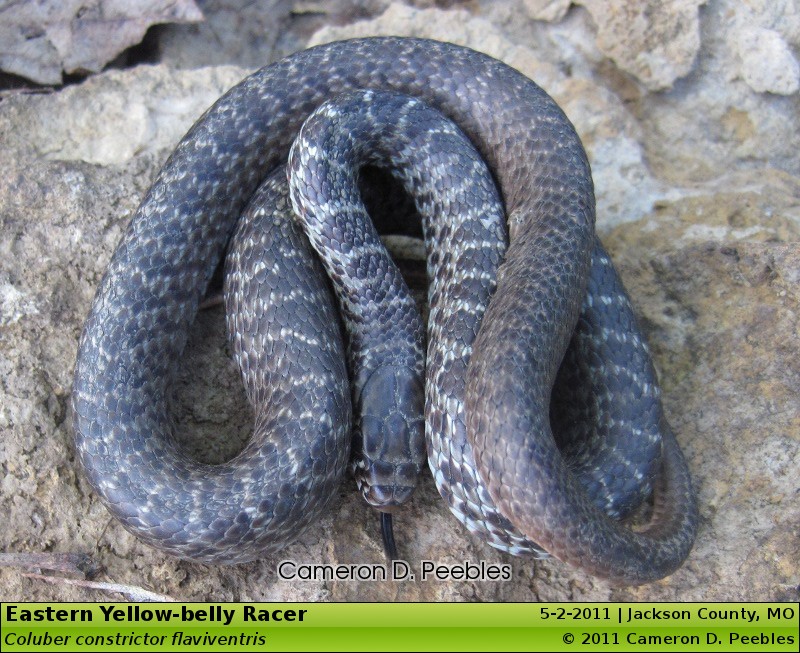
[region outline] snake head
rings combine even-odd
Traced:
[[[423,412],[424,408],[424,393],[420,375],[414,370],[400,365],[384,365],[373,372],[365,383],[357,399],[357,418],[353,464],[358,487],[367,503],[383,512],[391,511],[407,501],[416,486],[418,477],[426,461]]]

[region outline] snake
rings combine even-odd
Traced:
[[[358,482],[367,500],[402,503],[412,491],[424,439],[429,467],[443,501],[468,530],[493,547],[518,555],[551,556],[617,584],[642,584],[671,575],[689,555],[699,520],[688,465],[665,418],[653,364],[628,296],[594,230],[595,202],[589,161],[574,127],[552,98],[525,75],[485,54],[452,44],[416,38],[374,37],[332,43],[296,53],[249,76],[219,99],[181,139],[137,209],[101,280],[80,339],[72,395],[75,452],[90,484],[125,528],[166,553],[210,563],[239,563],[272,554],[293,541],[328,508],[355,451],[378,465],[377,483]],[[333,119],[337,105],[365,92],[394,98],[399,115],[385,133],[413,120],[420,103],[440,116],[419,138],[437,144],[453,133],[479,156],[486,168],[461,185],[464,208],[480,217],[457,228],[424,217],[457,203],[444,196],[458,184],[423,187],[417,170],[440,167],[426,154],[414,172],[396,172],[423,217],[430,279],[427,363],[400,361],[380,342],[368,346],[367,359],[383,347],[388,363],[353,371],[346,361],[353,334],[338,315],[340,307],[358,321],[365,309],[332,296],[331,288],[354,282],[364,296],[376,294],[348,278],[341,260],[333,283],[291,213],[311,214],[299,192],[286,188],[287,175],[303,180],[313,201],[319,186],[302,170],[322,148],[311,144],[311,155],[295,154],[292,146],[312,114]],[[228,247],[226,287],[227,323],[248,396],[256,412],[254,435],[238,456],[212,466],[192,459],[172,438],[171,387],[197,310]],[[494,182],[508,237],[489,242],[482,230],[497,231],[471,191],[479,176]],[[346,239],[356,228],[346,224],[317,238],[341,252],[359,250],[373,262],[377,247],[348,245]],[[366,433],[381,430],[381,422],[404,434],[403,444],[367,444]],[[647,523],[631,526],[624,518],[652,494]],[[386,272],[385,301],[403,305],[395,273]],[[397,169],[391,150],[377,162]],[[462,266],[468,258],[482,260],[488,268]],[[351,376],[367,379],[354,391]],[[363,478],[376,476],[362,461]],[[329,209],[342,203],[323,199]]]

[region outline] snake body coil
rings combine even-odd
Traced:
[[[358,89],[387,90],[420,99],[457,124],[480,152],[495,177],[508,219],[510,241],[483,323],[461,320],[493,292],[495,281],[474,283],[482,274],[462,275],[454,262],[475,243],[457,240],[436,255],[447,262],[431,280],[430,349],[426,385],[426,432],[429,462],[440,491],[458,519],[491,544],[514,553],[535,552],[538,544],[554,556],[620,582],[641,583],[672,573],[689,554],[697,516],[686,464],[662,414],[652,367],[625,294],[593,232],[594,200],[589,165],[575,130],[551,98],[523,75],[487,56],[457,46],[415,39],[385,38],[340,42],[305,51],[256,73],[228,92],[195,124],[171,156],[139,208],[101,283],[81,340],[72,399],[77,451],[91,483],[123,525],[168,552],[205,561],[242,562],[281,548],[326,507],[347,463],[351,413],[342,338],[317,262],[296,253],[308,245],[279,215],[289,204],[285,188],[275,174],[260,190],[249,212],[271,228],[242,227],[236,238],[244,266],[229,290],[235,297],[263,293],[228,324],[257,415],[255,437],[235,459],[214,467],[193,462],[172,444],[166,396],[198,305],[242,210],[263,179],[283,163],[305,119],[327,98]],[[656,484],[652,523],[637,534],[616,521]],[[264,245],[286,257],[266,261],[258,253]],[[454,299],[441,290],[454,284],[464,293]],[[597,434],[587,448],[579,444],[589,430]],[[278,206],[277,213],[266,212],[264,202]],[[322,308],[309,312],[307,300]],[[472,300],[473,285],[483,298]]]

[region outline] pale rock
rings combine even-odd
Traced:
[[[40,84],[61,84],[63,72],[81,74],[99,71],[128,47],[139,43],[150,25],[169,22],[198,22],[204,18],[193,0],[142,0],[132,3],[121,0],[41,0],[37,2],[5,2],[0,5],[0,69],[29,79]]]
[[[741,63],[741,76],[754,91],[761,93],[766,92],[790,96],[800,88],[800,65],[790,49],[779,33],[773,30],[755,26],[742,26],[734,35],[737,50]]]
[[[293,33],[286,29],[296,3],[291,0],[260,0],[256,2],[243,2],[239,0],[204,0],[202,4],[205,17],[204,22],[193,24],[170,24],[160,27],[158,41],[159,61],[180,68],[197,68],[210,66],[231,65],[250,68],[259,68],[272,62],[276,57],[281,39]],[[288,47],[302,48],[302,42],[296,38],[289,39]]]
[[[594,58],[588,50],[586,41],[590,39],[604,56],[612,60],[618,68],[634,78],[648,90],[659,90],[671,87],[675,80],[685,76],[693,67],[700,45],[698,8],[708,0],[671,0],[664,2],[649,0],[643,2],[628,0],[519,0],[511,3],[484,2],[485,13],[504,26],[507,32],[521,41],[520,33],[525,29],[531,32],[531,27],[526,25],[515,32],[514,24],[520,25],[519,16],[524,15],[534,20],[557,23],[542,33],[547,37],[555,37],[560,30],[558,23],[565,20],[572,21],[564,36],[569,40],[582,41],[578,47]],[[595,27],[592,34],[587,35],[575,31],[576,21],[569,19],[583,10],[587,11]],[[576,8],[567,13],[573,4]]]
[[[560,21],[565,15],[572,4],[572,0],[523,0],[522,4],[528,16],[536,20],[553,22]]]
[[[700,46],[700,38],[698,8],[707,0],[578,0],[591,14],[598,28],[597,42],[600,49],[622,69],[633,75],[650,90],[659,90],[671,87],[675,80],[687,74],[692,68]]]
[[[739,24],[749,24],[775,30],[784,38],[786,42],[796,47],[800,46],[800,2],[796,0],[742,0],[737,3],[737,15]]]
[[[740,57],[736,48],[736,36],[743,25],[778,30],[778,25],[787,25],[789,32],[796,34],[797,16],[795,2],[740,2],[736,0],[713,0],[704,7],[702,24],[702,47],[695,69],[671,90],[632,98],[631,109],[639,118],[645,136],[643,143],[649,165],[657,176],[675,183],[686,184],[713,179],[733,169],[757,169],[769,165],[796,175],[800,173],[800,131],[797,126],[800,113],[800,93],[784,96],[755,92],[742,78]]]
[[[67,87],[58,95],[31,99],[41,108],[32,115],[27,137],[33,150],[43,157],[54,160],[83,161],[100,165],[117,165],[129,161],[134,155],[159,152],[177,142],[195,120],[229,88],[242,79],[245,71],[230,66],[188,71],[171,79],[165,78],[164,71],[147,65],[134,70],[140,84],[153,83],[153,88],[145,95],[139,94],[131,83],[131,72],[111,71],[101,79],[91,78],[82,85]],[[60,121],[59,116],[66,110],[75,112],[81,119],[74,122]]]

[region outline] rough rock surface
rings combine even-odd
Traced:
[[[151,25],[169,22],[196,22],[202,20],[201,12],[192,0],[141,0],[134,4],[117,0],[43,0],[38,2],[5,2],[0,5],[0,70],[22,76],[40,84],[62,84],[62,73],[82,74],[99,71],[128,47],[138,44]]]
[[[173,67],[190,68],[228,64],[256,68],[275,58],[276,49],[281,38],[289,41],[282,49],[302,49],[304,42],[297,37],[297,30],[289,31],[284,30],[293,6],[291,0],[263,0],[252,3],[243,3],[239,0],[200,0],[199,4],[206,18],[204,22],[190,25],[172,24],[162,26],[158,30],[159,60]]]
[[[137,541],[111,518],[78,471],[72,449],[68,402],[78,336],[97,283],[128,219],[172,146],[209,103],[248,71],[232,66],[180,71],[166,64],[105,73],[49,94],[6,93],[0,96],[0,135],[7,155],[0,159],[0,464],[3,470],[0,504],[8,526],[0,533],[0,550],[7,552],[78,552],[90,554],[102,570],[98,579],[128,584],[186,600],[797,600],[800,581],[800,480],[800,356],[800,148],[800,97],[782,77],[763,90],[748,82],[746,68],[770,63],[745,57],[733,37],[746,24],[778,34],[789,56],[798,57],[797,3],[708,1],[699,12],[700,47],[692,66],[656,93],[650,80],[618,66],[640,59],[654,45],[621,36],[621,57],[605,55],[590,11],[568,3],[526,1],[522,3],[470,3],[461,8],[419,9],[393,3],[376,19],[324,30],[315,41],[388,32],[451,40],[480,49],[515,65],[550,91],[573,120],[590,154],[598,199],[599,229],[639,309],[662,381],[666,410],[686,454],[697,485],[701,523],[696,545],[685,565],[669,579],[640,588],[618,589],[554,561],[515,559],[492,550],[469,536],[444,508],[429,478],[396,523],[401,552],[410,561],[430,559],[446,563],[483,560],[513,565],[512,582],[292,583],[277,579],[276,563],[285,558],[318,563],[382,562],[378,525],[347,481],[330,514],[281,555],[239,567],[210,567],[167,557]],[[184,359],[176,404],[180,438],[209,461],[230,455],[249,433],[251,418],[225,343],[221,309],[202,313]],[[109,599],[109,594],[28,579],[15,569],[0,569],[0,600]],[[344,12],[320,1],[316,15],[346,22]],[[290,22],[301,34],[310,24]],[[613,3],[624,11],[640,3]]]

